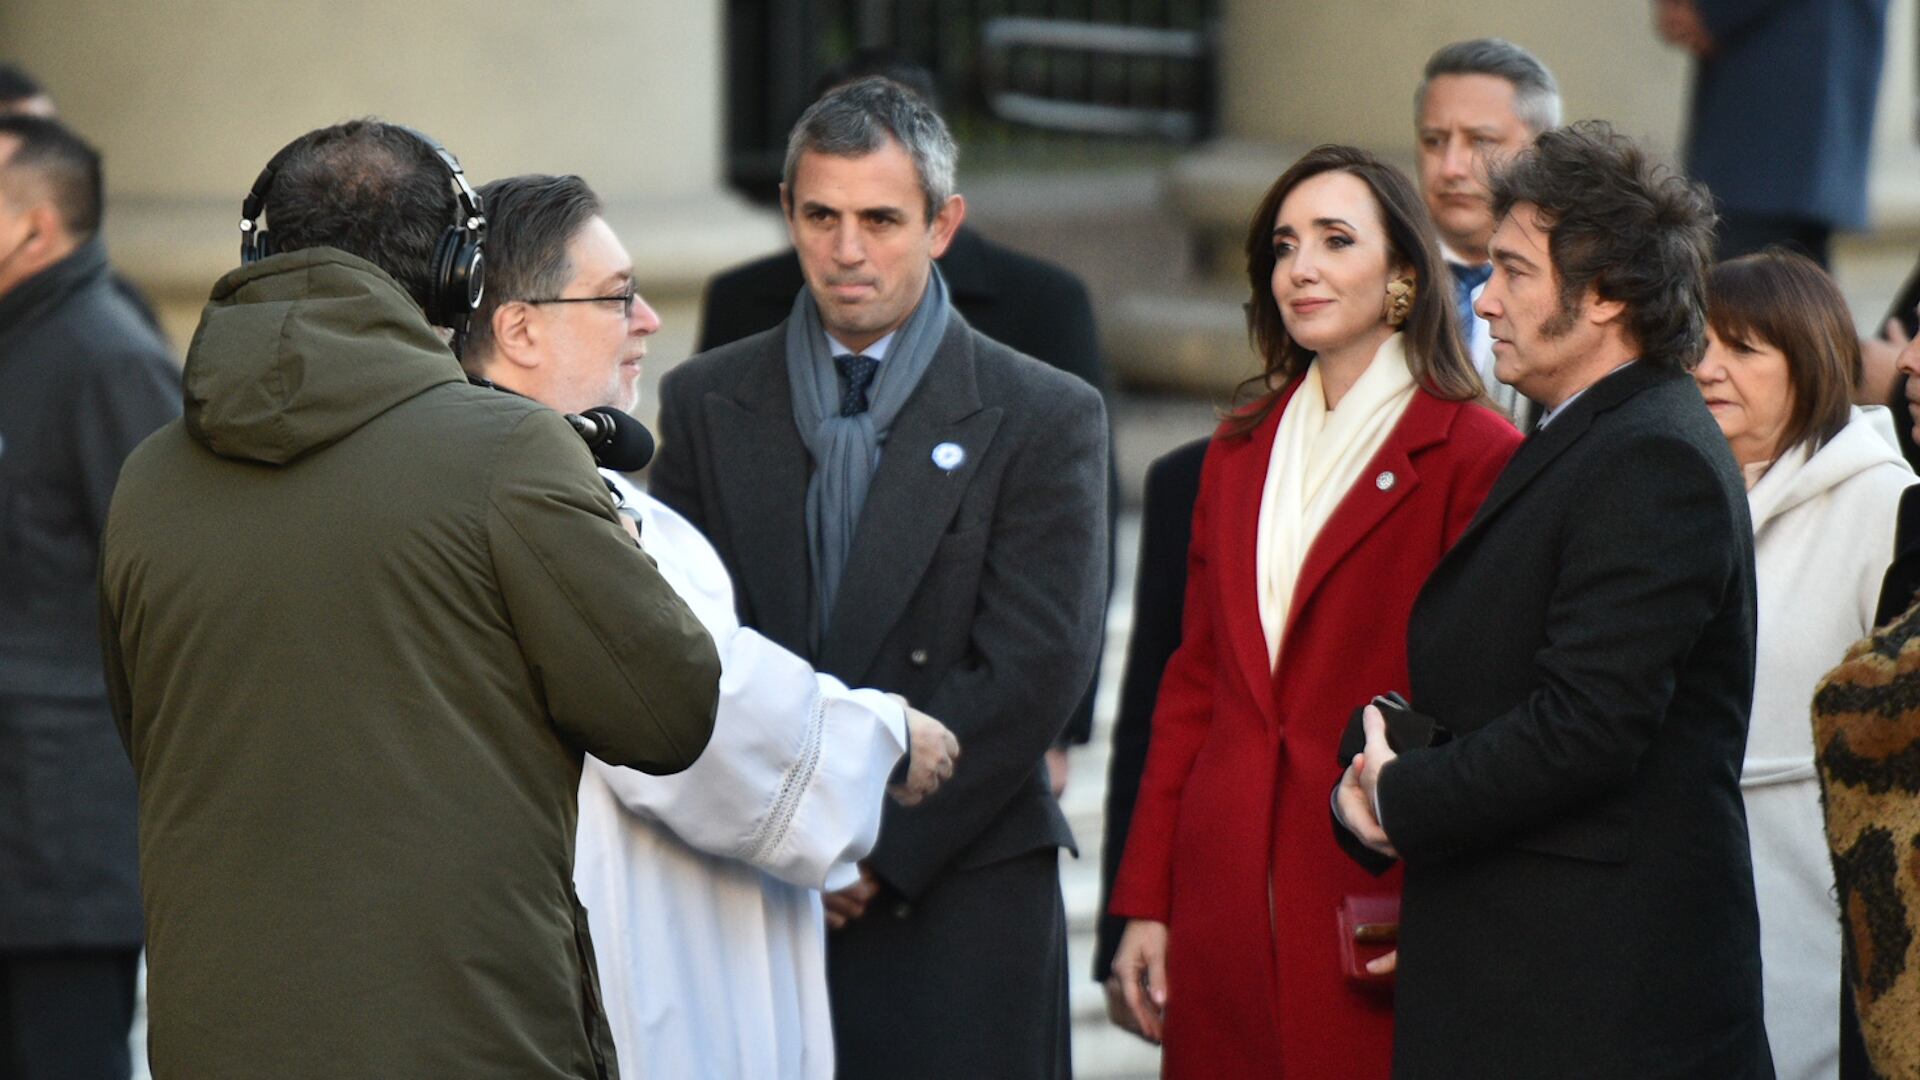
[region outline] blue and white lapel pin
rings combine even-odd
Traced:
[[[931,454],[931,461],[943,471],[950,473],[962,466],[966,459],[966,451],[958,444],[950,441],[941,443],[934,447]]]

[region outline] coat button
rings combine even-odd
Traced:
[[[1389,490],[1396,484],[1396,476],[1390,471],[1382,471],[1376,478],[1375,482],[1378,489],[1384,492]]]
[[[895,904],[892,909],[893,916],[897,919],[907,919],[911,914],[911,904],[906,901],[902,901]]]
[[[927,665],[930,658],[928,652],[924,649],[920,649],[916,648],[910,652],[908,660],[914,667],[923,667]]]

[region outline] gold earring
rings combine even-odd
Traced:
[[[1410,313],[1414,296],[1414,284],[1411,279],[1402,279],[1391,280],[1387,285],[1386,323],[1391,327],[1398,327],[1404,323]]]

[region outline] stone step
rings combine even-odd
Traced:
[[[1260,366],[1246,338],[1244,313],[1245,287],[1201,284],[1182,292],[1137,293],[1121,296],[1102,316],[1103,348],[1115,379],[1127,387],[1224,397],[1246,379],[1258,373]]]

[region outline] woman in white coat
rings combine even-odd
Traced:
[[[1709,345],[1695,377],[1745,476],[1755,539],[1758,632],[1755,695],[1742,779],[1759,905],[1767,1025],[1779,1080],[1836,1077],[1838,1072],[1841,935],[1814,765],[1810,702],[1817,682],[1852,643],[1871,631],[1884,573],[1893,556],[1900,495],[1917,479],[1899,454],[1888,410],[1849,405],[1861,357],[1851,316],[1835,285],[1819,267],[1803,256],[1772,250],[1719,264],[1709,280]]]

